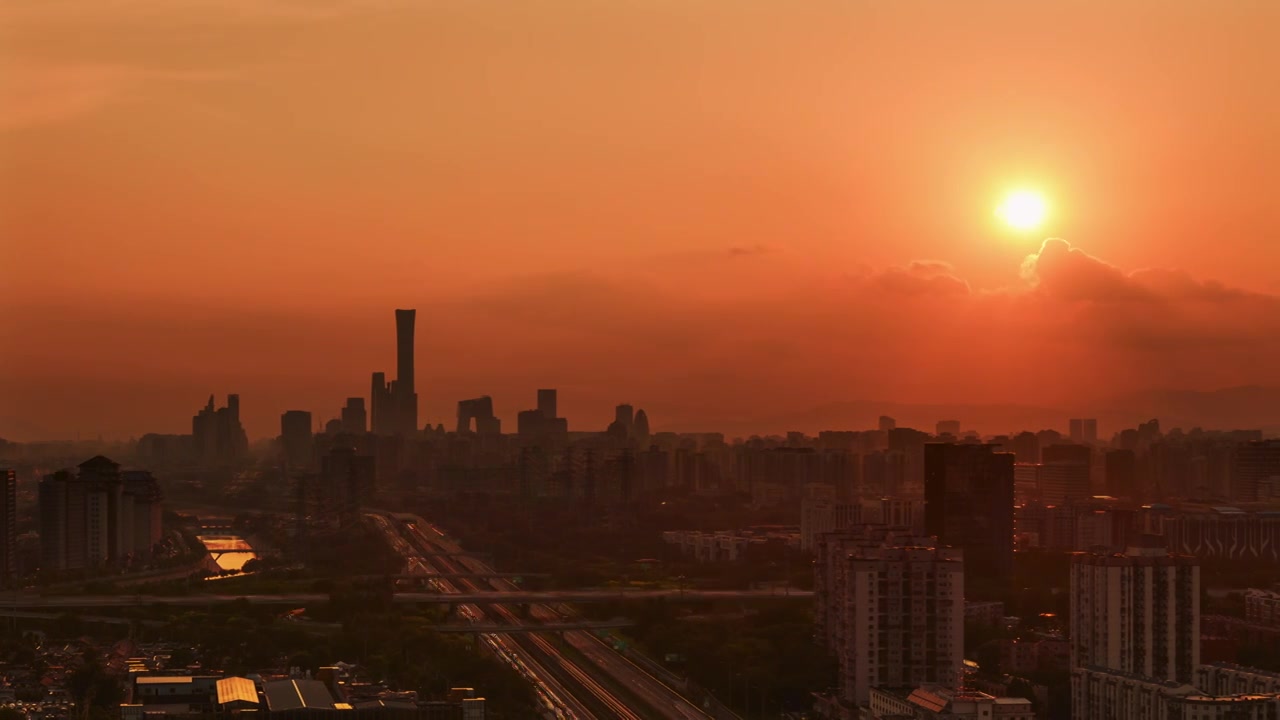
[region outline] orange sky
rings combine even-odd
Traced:
[[[1277,379],[1280,338],[1280,4],[1270,0],[1093,2],[816,0],[801,3],[751,0],[432,0],[11,0],[0,7],[0,433],[9,438],[181,431],[210,392],[240,391],[251,436],[274,434],[285,408],[333,416],[345,396],[366,393],[370,370],[394,371],[392,307],[419,308],[419,381],[424,419],[447,420],[457,399],[489,392],[506,418],[532,403],[536,386],[558,386],[574,427],[603,427],[618,400],[649,408],[656,428],[795,409],[846,398],[1067,404],[1133,387],[1211,388]],[[1021,236],[996,226],[991,211],[1005,190],[1022,184],[1044,190],[1054,209],[1045,231]]]

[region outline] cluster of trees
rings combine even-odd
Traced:
[[[748,507],[738,497],[703,498],[675,495],[650,497],[622,508],[594,507],[585,511],[582,503],[561,500],[534,502],[525,499],[464,494],[431,508],[429,515],[470,550],[490,553],[500,569],[550,574],[553,585],[570,588],[602,586],[609,582],[666,579],[684,576],[688,581],[709,587],[744,588],[757,581],[789,582],[803,588],[812,582],[811,557],[781,548],[764,548],[740,564],[698,563],[680,555],[679,549],[662,541],[662,530],[724,530],[763,524],[798,523],[798,519],[776,509],[757,510]],[[635,563],[641,559],[660,559],[661,566],[648,576]]]
[[[685,676],[746,717],[775,718],[784,712],[800,712],[812,708],[812,693],[830,689],[836,684],[836,664],[814,641],[812,610],[807,604],[794,602],[754,603],[752,608],[723,604],[676,605],[659,599],[637,602],[590,605],[592,617],[626,616],[636,621],[623,640],[634,643],[651,658],[664,662],[672,671]]]

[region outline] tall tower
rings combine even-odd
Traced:
[[[416,309],[396,309],[395,313],[397,330],[397,377],[393,386],[394,402],[397,412],[397,430],[401,433],[412,433],[418,429],[418,399],[416,393],[414,371],[415,325]]]
[[[404,392],[413,393],[415,389],[414,369],[415,323],[416,309],[396,309],[395,313],[397,332],[397,382]]]

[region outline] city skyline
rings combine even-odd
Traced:
[[[1269,382],[1280,355],[1276,125],[1280,94],[1248,71],[1280,60],[1269,34],[1280,8],[1262,2],[1215,7],[1179,0],[1151,14],[1132,7],[1062,10],[1003,0],[958,9],[905,2],[874,10],[823,0],[803,10],[714,4],[534,11],[514,5],[440,8],[396,1],[226,10],[229,0],[186,8],[145,0],[109,9],[85,1],[4,8],[3,92],[1,257],[3,301],[0,436],[16,438],[138,435],[213,392],[243,394],[249,434],[264,437],[284,409],[327,411],[332,399],[365,394],[370,368],[389,368],[383,309],[416,306],[422,421],[448,422],[456,400],[490,394],[507,425],[534,387],[561,387],[567,417],[605,416],[617,401],[641,404],[665,427],[711,429],[726,418],[766,418],[838,401],[1021,404],[1095,416],[1086,405],[1137,390],[1214,390]],[[1006,192],[1024,186],[1043,194],[1049,211],[1036,231],[1001,224],[995,212]]]

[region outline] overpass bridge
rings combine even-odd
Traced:
[[[431,626],[435,632],[450,633],[517,634],[543,632],[595,631],[627,628],[634,625],[634,621],[619,618],[605,621],[580,621],[537,624],[503,625],[492,623],[447,623]],[[137,619],[109,616],[72,614],[72,618],[85,622],[130,626],[137,625],[154,628],[163,628],[167,623],[161,620]],[[31,619],[55,621],[65,617],[66,613],[45,612],[7,608],[0,610],[0,617],[15,619]],[[342,628],[340,623],[302,623],[303,629],[334,632]]]
[[[508,605],[628,601],[660,599],[674,601],[750,600],[807,600],[813,597],[812,591],[775,589],[771,590],[627,590],[596,589],[592,590],[518,591],[465,592],[444,594],[411,592],[395,593],[389,599],[396,604],[426,604],[449,605],[467,604]],[[133,594],[59,596],[30,593],[11,593],[0,596],[0,609],[132,607],[154,605],[185,607],[200,607],[242,601],[251,605],[296,607],[329,603],[331,595],[322,593],[239,595],[202,594],[194,595],[164,596]]]

